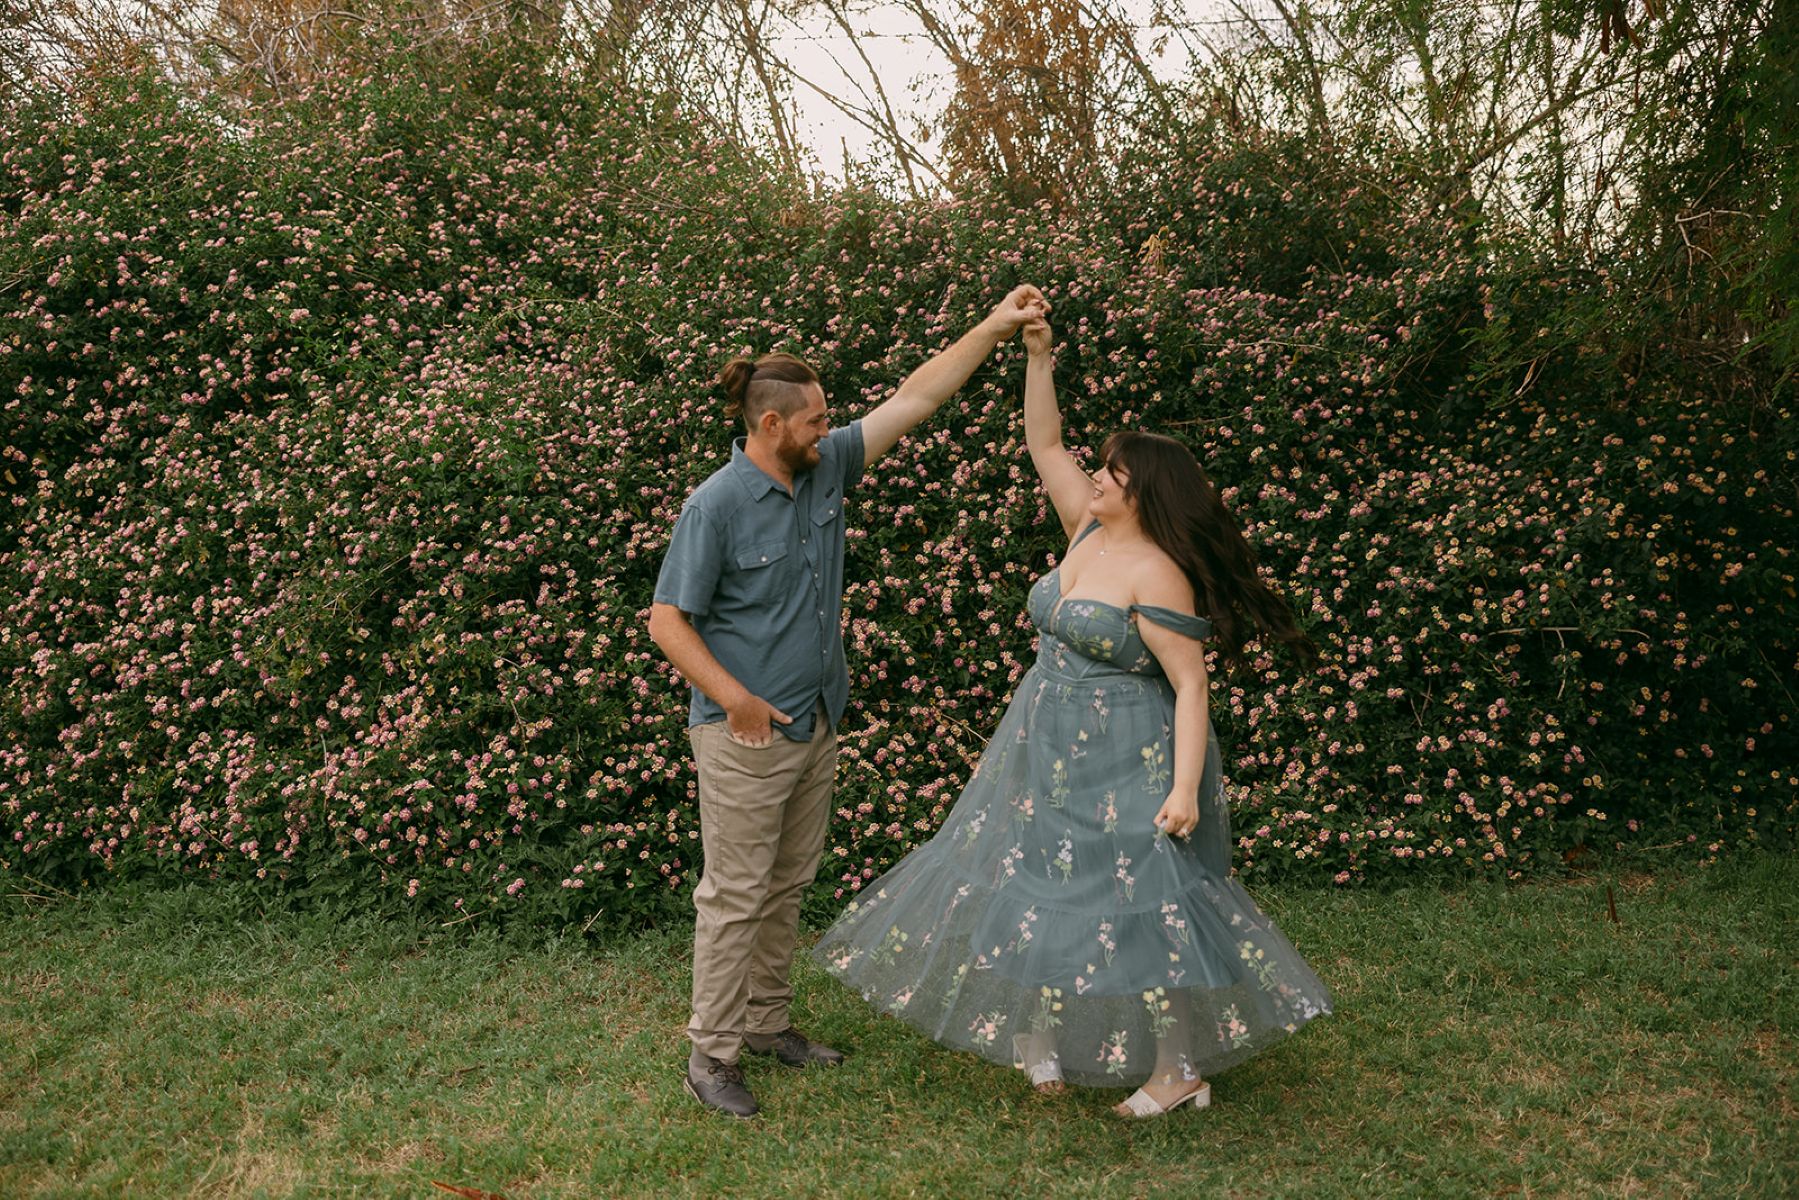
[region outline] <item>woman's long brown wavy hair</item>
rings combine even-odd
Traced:
[[[1134,504],[1143,532],[1179,566],[1195,590],[1196,613],[1210,620],[1223,665],[1239,660],[1244,645],[1258,632],[1291,648],[1308,666],[1317,663],[1316,645],[1297,625],[1287,604],[1258,574],[1256,556],[1215,487],[1190,450],[1175,438],[1128,430],[1113,434],[1101,449],[1101,460],[1122,481],[1124,496]]]

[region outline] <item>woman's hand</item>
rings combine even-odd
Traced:
[[[1199,817],[1197,799],[1197,789],[1177,789],[1170,793],[1154,819],[1155,825],[1165,833],[1175,837],[1186,838],[1197,826]]]
[[[991,329],[996,342],[1003,342],[1028,323],[1041,320],[1049,311],[1049,304],[1039,289],[1032,285],[1025,284],[1013,289],[992,311],[983,323]]]
[[[1041,316],[1023,325],[1021,331],[1021,338],[1031,358],[1046,356],[1050,353],[1052,344],[1052,330],[1047,320]]]

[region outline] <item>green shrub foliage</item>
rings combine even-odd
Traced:
[[[908,206],[853,189],[823,195],[782,180],[653,101],[593,92],[550,71],[475,58],[331,82],[247,112],[212,107],[123,68],[68,97],[8,98],[0,134],[0,417],[7,519],[0,537],[0,870],[58,886],[150,873],[242,877],[432,912],[625,926],[679,908],[700,864],[683,686],[646,638],[644,618],[670,525],[688,490],[726,458],[733,432],[710,381],[728,354],[790,348],[818,364],[840,416],[862,413],[1020,280],[1042,283],[1054,298],[1070,442],[1090,447],[1124,425],[1178,433],[1203,457],[1325,656],[1315,672],[1262,652],[1213,686],[1243,872],[1341,882],[1551,870],[1580,850],[1689,844],[1697,855],[1790,836],[1794,826],[1794,426],[1790,415],[1712,404],[1700,365],[1648,354],[1634,376],[1564,332],[1621,278],[1476,240],[1388,167],[1290,144],[1199,145],[1176,134],[1122,163],[1105,195],[1057,213],[983,200]],[[1024,593],[1061,546],[1022,449],[1020,356],[1008,348],[865,481],[852,523],[845,623],[852,675],[834,826],[815,902],[828,909],[931,833],[955,798],[1033,649]]]

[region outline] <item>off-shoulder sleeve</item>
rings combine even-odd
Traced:
[[[1194,639],[1203,639],[1210,636],[1213,626],[1208,619],[1166,608],[1148,605],[1132,605],[1130,610],[1175,632]]]

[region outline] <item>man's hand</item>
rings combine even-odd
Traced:
[[[746,699],[739,704],[727,710],[726,731],[732,741],[749,748],[764,748],[772,744],[775,736],[771,724],[790,725],[793,719],[754,694],[746,693]]]
[[[1050,305],[1039,289],[1032,285],[1026,284],[1013,289],[991,312],[985,322],[1000,341],[1005,341],[1028,323],[1046,317],[1050,310]]]
[[[1040,317],[1025,323],[1022,327],[1021,338],[1031,358],[1038,358],[1049,354],[1052,347],[1052,330],[1047,321]]]

